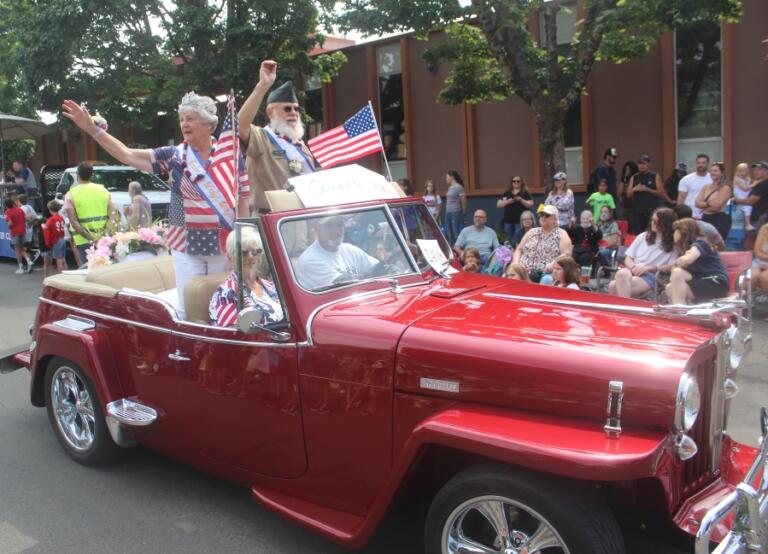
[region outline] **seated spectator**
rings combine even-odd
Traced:
[[[464,252],[464,259],[463,271],[467,272],[480,273],[483,265],[480,254],[477,248],[472,247],[468,247]]]
[[[571,256],[565,255],[560,255],[554,261],[552,267],[553,285],[559,287],[579,290],[580,274],[580,266]]]
[[[498,239],[494,230],[486,226],[487,218],[486,212],[481,209],[477,209],[474,214],[472,226],[468,226],[461,230],[454,246],[454,248],[462,262],[464,259],[464,252],[467,247],[472,247],[478,250],[483,265],[487,262],[492,252],[499,247]]]
[[[699,230],[699,234],[704,236],[705,238],[714,249],[720,251],[725,250],[725,243],[723,238],[715,226],[707,222],[699,220],[695,220]],[[686,204],[678,204],[673,210],[675,213],[676,219],[692,218],[692,208]]]
[[[699,233],[696,221],[691,218],[686,218],[674,222],[674,239],[676,248],[682,253],[674,262],[669,284],[666,288],[668,298],[671,304],[684,304],[692,301],[699,302],[720,298],[727,295],[729,288],[729,278],[726,266],[719,255]]]
[[[523,265],[519,263],[510,262],[507,266],[504,272],[504,277],[506,278],[530,282],[530,279],[527,271]]]
[[[613,253],[617,251],[621,241],[621,233],[618,224],[614,219],[614,211],[608,206],[603,206],[601,209],[598,227],[602,235],[602,240],[598,252],[598,256],[601,264],[605,266],[610,266],[613,255]]]
[[[533,212],[527,210],[522,212],[520,219],[520,224],[515,234],[511,239],[511,245],[514,249],[519,244],[523,237],[528,231],[537,226]]]
[[[528,272],[532,282],[540,282],[544,284],[551,284],[552,264],[557,256],[564,254],[570,255],[572,250],[572,243],[566,232],[558,227],[557,217],[558,209],[552,205],[540,206],[539,214],[541,226],[529,230],[518,245],[515,251],[513,262],[522,264]]]
[[[755,260],[754,258],[752,269],[753,274],[752,279],[753,286],[761,290],[763,293],[768,294],[768,222],[759,229],[755,242],[754,251]]]
[[[241,232],[243,299],[243,305],[240,309],[251,308],[261,311],[261,323],[266,324],[281,322],[284,318],[283,311],[274,282],[266,278],[268,271],[263,255],[263,248],[260,236],[256,230],[250,227],[243,227]],[[236,255],[236,232],[231,232],[226,239],[226,251],[229,264],[232,272],[213,294],[209,307],[209,316],[213,325],[224,327],[228,327],[237,325],[238,309],[238,275],[235,269]]]
[[[334,284],[367,277],[379,261],[360,248],[344,241],[345,229],[345,218],[339,215],[319,218],[313,222],[316,234],[316,240],[299,256],[296,266],[296,273],[299,284],[307,290],[316,290]]]
[[[609,294],[625,297],[639,297],[649,292],[657,289],[656,275],[657,270],[665,273],[671,271],[672,264],[679,254],[674,245],[673,233],[674,213],[670,208],[658,208],[652,213],[648,230],[639,234],[627,250],[623,268],[617,272],[614,280],[609,283]]]
[[[590,210],[583,210],[580,216],[580,224],[569,228],[568,233],[573,245],[572,256],[580,266],[592,266],[597,256],[599,248],[599,243],[602,238],[602,233],[594,224],[593,215]]]

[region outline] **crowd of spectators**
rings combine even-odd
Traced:
[[[712,163],[706,154],[698,154],[693,172],[681,161],[666,180],[652,170],[652,159],[646,154],[624,164],[619,174],[615,167],[619,154],[616,148],[609,148],[589,178],[585,208],[576,219],[574,194],[563,171],[555,173],[542,203],[537,208],[523,176],[515,174],[495,206],[501,211],[498,233],[488,226],[488,215],[483,209],[475,212],[472,225],[461,228],[466,205],[466,196],[461,175],[453,169],[445,175],[449,190],[444,214],[440,214],[441,201],[430,181],[423,195],[437,221],[442,224],[466,271],[496,274],[505,277],[571,288],[590,286],[593,291],[599,267],[610,271],[605,292],[623,297],[661,297],[675,303],[701,302],[726,295],[731,284],[720,252],[726,250],[754,250],[753,285],[768,294],[768,162],[741,163],[736,166],[731,180],[722,161]]]

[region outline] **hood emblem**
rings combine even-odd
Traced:
[[[624,386],[622,381],[610,381],[608,388],[607,415],[607,421],[604,429],[607,438],[618,438],[621,433],[621,414],[624,391]]]
[[[459,382],[427,378],[423,377],[420,380],[420,388],[444,392],[459,393],[460,389]]]

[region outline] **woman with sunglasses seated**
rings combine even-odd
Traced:
[[[261,324],[281,322],[284,318],[283,311],[274,283],[265,277],[269,274],[268,267],[263,259],[263,249],[260,236],[256,230],[250,227],[243,227],[241,234],[242,261],[243,303],[242,308],[254,308],[262,313]],[[213,325],[224,327],[228,327],[237,325],[238,307],[238,275],[234,268],[231,273],[213,294],[209,307],[209,316]],[[235,268],[236,255],[235,232],[231,232],[227,238],[226,247],[230,267]]]
[[[543,205],[538,209],[541,227],[534,227],[525,234],[515,250],[513,262],[522,264],[527,271],[532,282],[547,284],[552,284],[553,280],[551,275],[554,261],[557,257],[564,254],[571,255],[572,249],[572,243],[566,231],[558,227],[558,209],[552,205]]]

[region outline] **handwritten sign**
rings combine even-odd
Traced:
[[[456,273],[457,271],[454,267],[450,265],[437,240],[433,240],[417,239],[416,241],[424,257],[434,271],[440,275]]]
[[[289,188],[293,188],[306,208],[315,207],[333,206],[348,203],[375,200],[399,198],[401,195],[390,182],[380,175],[355,164],[331,169],[294,177],[288,180]]]

